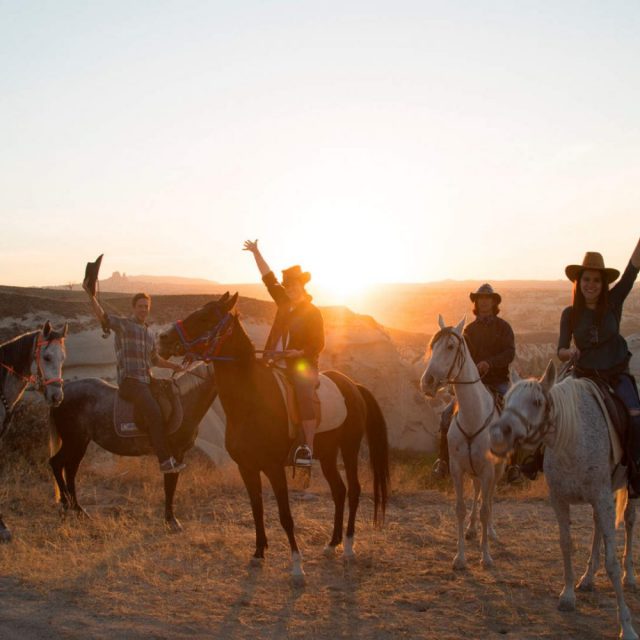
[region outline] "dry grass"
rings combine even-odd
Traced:
[[[453,494],[446,482],[436,488],[429,485],[426,460],[398,454],[392,472],[394,490],[383,529],[372,528],[371,484],[366,472],[357,533],[357,561],[346,564],[340,557],[324,558],[322,548],[330,536],[332,508],[328,489],[316,468],[310,489],[313,499],[294,492],[292,504],[299,543],[305,554],[306,583],[302,586],[292,583],[288,575],[289,553],[269,488],[265,488],[265,509],[270,546],[266,563],[260,570],[247,563],[253,550],[254,532],[248,501],[236,469],[215,470],[203,456],[192,451],[178,487],[177,513],[186,530],[180,535],[168,535],[162,524],[163,486],[151,459],[112,459],[92,449],[79,474],[79,494],[92,520],[61,519],[53,503],[44,447],[32,447],[26,456],[9,455],[0,475],[0,498],[5,518],[15,534],[13,542],[0,547],[0,637],[5,638],[258,638],[500,638],[615,638],[617,633],[614,595],[604,575],[599,576],[597,592],[579,596],[578,613],[560,614],[555,607],[562,580],[556,526],[541,481],[518,490],[502,488],[495,506],[496,525],[502,542],[493,546],[496,569],[481,570],[477,542],[468,547],[469,571],[455,573],[450,567],[455,550]],[[574,510],[577,572],[586,561],[591,519],[587,509]],[[627,599],[633,613],[640,614],[640,598],[631,592]]]

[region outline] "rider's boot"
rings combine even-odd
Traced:
[[[635,499],[640,497],[640,415],[630,415],[630,437],[629,460],[629,498]]]
[[[527,456],[519,466],[522,474],[530,480],[535,480],[539,472],[543,472],[544,447],[541,443],[532,455]]]
[[[446,429],[443,429],[443,425],[441,423],[439,450],[439,456],[432,468],[432,476],[436,479],[445,479],[449,473],[449,457],[447,436],[448,434],[448,428],[449,424],[447,422]]]

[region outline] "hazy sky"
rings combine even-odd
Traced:
[[[616,1],[377,2],[119,1],[0,1],[0,284],[56,284],[81,279],[85,262],[104,251],[103,270],[203,277],[225,282],[254,281],[257,273],[250,255],[240,251],[244,238],[260,238],[266,259],[276,270],[300,262],[321,282],[419,281],[445,279],[562,278],[564,264],[581,260],[585,250],[600,250],[611,266],[624,267],[640,231],[640,3]]]

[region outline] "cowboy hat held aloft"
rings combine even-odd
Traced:
[[[602,254],[595,252],[586,252],[581,265],[574,264],[568,265],[565,269],[565,273],[569,280],[575,282],[578,278],[581,272],[585,270],[598,270],[603,272],[605,279],[609,285],[616,280],[620,274],[619,270],[605,267]]]
[[[496,304],[501,304],[501,297],[498,293],[494,291],[493,287],[489,283],[484,283],[478,288],[476,292],[471,292],[469,295],[470,299],[474,304],[478,296],[491,296],[495,300]]]
[[[86,265],[84,279],[82,285],[84,290],[92,296],[96,295],[98,275],[103,255],[102,253],[94,262],[88,262]]]

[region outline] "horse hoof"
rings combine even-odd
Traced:
[[[488,568],[492,568],[494,566],[494,562],[491,556],[487,555],[482,558],[481,563],[482,567],[486,569]]]
[[[249,562],[249,567],[252,568],[261,569],[264,567],[265,561],[264,557],[259,558],[259,557],[252,556]]]
[[[175,534],[176,533],[180,533],[183,531],[183,527],[177,518],[173,517],[173,518],[165,520],[165,526],[169,533]]]
[[[467,529],[465,533],[465,539],[468,540],[474,540],[477,536],[477,530],[475,529]]]
[[[558,611],[568,612],[575,611],[576,607],[575,598],[572,599],[568,598],[560,598],[558,602]]]
[[[85,509],[79,506],[73,509],[73,511],[78,520],[91,520],[91,517]]]
[[[2,528],[4,529],[0,529],[0,543],[7,543],[11,541],[12,537],[11,531],[6,528]]]
[[[582,592],[591,592],[595,591],[595,583],[591,580],[581,580],[576,586],[576,590]]]
[[[634,576],[633,579],[624,577],[623,584],[624,588],[630,591],[636,591],[637,589],[637,582]]]
[[[331,545],[329,544],[324,547],[323,551],[323,555],[328,558],[330,558],[335,556],[337,552],[337,545]]]
[[[452,568],[455,570],[465,570],[466,568],[466,561],[463,557],[457,556],[454,559],[454,560]]]

